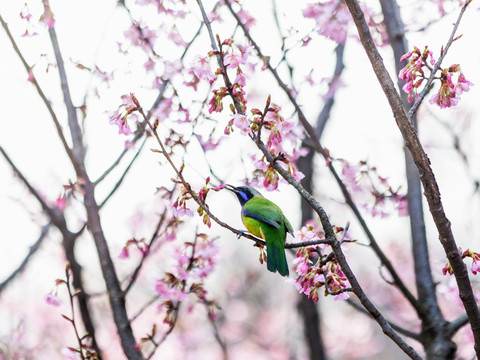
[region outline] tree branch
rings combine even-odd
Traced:
[[[423,209],[421,185],[417,168],[409,151],[405,148],[405,156],[408,191],[407,195],[412,245],[412,253],[415,270],[415,278],[419,302],[420,311],[418,315],[422,321],[423,329],[421,336],[425,340],[424,345],[427,356],[431,356],[433,351],[449,354],[455,351],[455,345],[450,337],[444,330],[447,323],[441,312],[436,295],[436,285],[433,279],[429,256]],[[395,59],[396,72],[399,73],[403,66],[400,61],[401,56],[409,51],[399,8],[396,0],[380,0],[389,39]],[[411,107],[406,92],[400,91],[403,104],[407,109]],[[397,78],[398,89],[402,89],[405,82]],[[411,118],[413,126],[417,128],[416,113]]]
[[[459,294],[468,316],[473,331],[477,356],[480,356],[480,313],[477,307],[467,270],[459,252],[451,228],[450,222],[446,216],[441,199],[440,192],[428,158],[419,140],[416,132],[408,116],[401,100],[377,50],[367,25],[361,8],[356,0],[345,0],[354,20],[363,45],[379,82],[387,98],[398,126],[416,165],[424,188],[424,193],[431,213],[439,234],[439,238],[452,267],[459,289]]]
[[[33,256],[40,247],[47,235],[52,224],[50,221],[49,223],[43,226],[40,234],[37,240],[31,245],[29,250],[27,254],[23,260],[20,264],[4,281],[0,283],[0,295],[4,289],[8,286],[10,282],[16,278],[19,274],[23,272],[32,256]]]
[[[79,305],[81,312],[83,322],[87,331],[90,335],[92,339],[92,344],[97,353],[100,360],[101,360],[101,353],[96,340],[95,332],[88,305],[88,300],[89,296],[85,291],[83,284],[81,272],[81,267],[77,261],[74,252],[74,247],[75,241],[81,232],[75,234],[68,230],[67,224],[63,213],[57,209],[49,207],[43,198],[33,186],[29,182],[5,152],[0,145],[0,151],[17,175],[40,204],[50,220],[48,227],[52,224],[62,233],[62,244],[64,248],[66,258],[70,262],[73,275],[73,283],[76,289],[80,290],[78,297]],[[26,265],[28,260],[38,248],[38,247],[48,231],[45,226],[42,234],[35,244],[31,248],[28,255],[17,270],[23,269]],[[9,283],[6,281],[0,285],[0,293],[4,283],[5,284]],[[15,271],[7,280],[11,280],[15,274]]]
[[[21,61],[27,72],[32,74],[32,79],[31,81],[35,87],[39,95],[46,107],[53,121],[60,139],[66,152],[73,164],[74,161],[74,156],[72,152],[64,135],[62,128],[50,102],[47,98],[32,72],[32,67],[28,65],[28,64],[11,33],[7,24],[0,15],[0,21],[14,49]]]
[[[74,165],[77,176],[84,181],[83,187],[84,193],[84,204],[87,214],[87,220],[89,229],[94,239],[98,254],[103,276],[105,281],[113,314],[114,319],[123,350],[129,360],[141,360],[144,358],[137,348],[136,343],[126,310],[125,299],[117,276],[100,221],[99,208],[94,195],[94,185],[89,178],[86,170],[84,161],[85,157],[85,149],[83,143],[83,134],[79,125],[76,110],[72,102],[63,60],[54,27],[52,26],[49,30],[51,42],[53,47],[59,73],[63,95],[68,116],[68,122],[73,143]],[[50,8],[48,0],[42,0],[46,10]]]

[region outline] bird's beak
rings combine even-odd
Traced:
[[[226,184],[226,189],[227,189],[235,193],[239,192],[238,191],[236,187],[232,185],[228,184]]]

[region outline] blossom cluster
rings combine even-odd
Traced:
[[[379,175],[377,169],[368,165],[364,160],[356,164],[352,164],[343,159],[339,159],[342,165],[342,180],[347,187],[357,203],[374,217],[379,216],[383,218],[390,215],[394,208],[400,216],[408,216],[408,206],[406,194],[400,192],[400,188],[395,189],[389,184],[388,179]]]
[[[296,267],[298,277],[294,280],[294,284],[299,292],[305,294],[315,302],[318,301],[320,289],[323,287],[325,296],[334,295],[335,300],[344,300],[348,298],[349,284],[347,279],[337,262],[332,253],[324,254],[321,252],[329,245],[321,245],[302,247],[298,249],[293,263]],[[310,241],[319,240],[325,235],[313,222],[309,222],[294,234],[299,241]],[[336,233],[345,233],[346,229],[335,227]]]
[[[460,100],[460,95],[464,92],[468,92],[473,83],[466,79],[464,75],[461,71],[459,65],[453,65],[448,68],[441,71],[440,80],[441,83],[439,90],[430,100],[430,103],[438,105],[441,108],[447,108],[452,106],[457,105]],[[452,81],[452,74],[458,73],[457,82]]]
[[[404,61],[408,59],[407,65],[401,69],[398,76],[402,80],[407,81],[403,87],[403,91],[408,94],[408,101],[417,100],[420,87],[427,78],[424,71],[427,69],[431,72],[436,62],[431,52],[426,45],[423,51],[415,46],[413,50],[405,54],[401,57],[400,61]],[[468,92],[473,83],[466,79],[458,64],[454,64],[447,68],[441,70],[440,77],[440,87],[437,93],[430,98],[430,103],[438,105],[441,108],[446,108],[457,105],[460,99],[460,95],[464,92]],[[456,82],[451,78],[457,73],[457,80]]]
[[[294,283],[299,293],[303,293],[313,300],[311,301],[318,302],[320,290],[323,286],[325,296],[334,295],[335,300],[344,300],[350,298],[347,292],[348,282],[340,267],[333,257],[317,257],[317,250],[312,247],[302,247],[297,252],[294,262],[297,266],[296,271],[298,275]],[[311,260],[315,258],[318,258],[315,262]],[[330,260],[325,261],[325,258]]]
[[[286,169],[297,181],[301,180],[304,176],[301,172],[297,170],[294,164],[299,157],[305,154],[305,151],[295,149],[301,137],[293,131],[296,124],[291,120],[283,118],[280,113],[280,107],[274,104],[270,104],[270,97],[268,97],[265,112],[253,107],[250,111],[252,115],[250,120],[247,115],[241,114],[234,114],[232,119],[227,126],[229,134],[233,130],[233,126],[239,129],[243,135],[247,135],[253,138],[261,133],[267,136],[266,144],[267,149],[278,162],[285,165]],[[257,180],[260,179],[263,186],[270,191],[277,189],[280,178],[272,164],[267,164],[264,156],[257,158],[253,155],[252,159],[256,169],[254,173]],[[291,155],[286,154],[291,153]]]
[[[215,241],[210,241],[205,234],[197,234],[194,242],[185,242],[182,248],[175,247],[172,256],[174,263],[169,272],[166,272],[164,277],[156,280],[155,287],[155,291],[161,297],[162,302],[159,306],[159,310],[165,309],[165,315],[164,322],[171,325],[174,320],[176,306],[175,304],[185,300],[191,294],[195,296],[192,298],[201,301],[206,301],[207,292],[204,288],[204,280],[213,272],[216,262],[215,257],[218,251]]]
[[[235,78],[229,87],[223,86],[212,91],[213,95],[209,102],[209,113],[223,111],[223,100],[228,95],[234,98],[241,108],[245,113],[247,101],[244,88],[246,85],[247,78],[244,69],[254,70],[255,66],[250,59],[250,55],[254,46],[248,46],[234,45],[233,39],[226,39],[221,42],[217,35],[217,40],[220,45],[220,51],[209,51],[209,57],[218,55],[222,60],[223,69],[217,69],[216,73],[228,76],[229,70],[235,72]],[[228,125],[225,129],[225,134],[229,134],[231,129]]]
[[[302,12],[303,16],[307,18],[311,18],[315,20],[318,28],[318,33],[323,36],[327,37],[340,44],[344,44],[347,37],[348,27],[351,20],[351,15],[346,5],[342,1],[334,0],[324,2],[308,4],[306,8]]]
[[[480,272],[480,253],[475,252],[469,249],[468,249],[463,252],[461,248],[459,248],[459,251],[462,255],[462,259],[464,259],[468,257],[472,258],[472,262],[471,271],[473,275],[475,275]],[[442,269],[443,275],[446,275],[447,273],[451,275],[453,274],[453,270],[450,263],[448,261],[445,266]]]
[[[306,18],[310,18],[315,20],[318,34],[323,36],[339,44],[345,44],[347,38],[349,25],[352,23],[352,18],[347,6],[344,1],[334,0],[311,3],[302,11],[302,15]],[[368,7],[366,3],[362,3],[361,6],[367,22],[375,42],[378,46],[382,46],[388,42],[388,37],[384,26],[380,23],[376,21],[377,17],[372,9]],[[304,40],[304,45],[308,44],[310,37]]]

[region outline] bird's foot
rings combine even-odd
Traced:
[[[239,239],[246,233],[248,232],[244,230],[239,230],[239,233],[237,235],[237,239]]]

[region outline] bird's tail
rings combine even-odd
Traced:
[[[284,249],[276,246],[273,244],[267,244],[267,269],[272,272],[278,271],[280,275],[284,276],[288,276],[289,274],[288,264],[286,258]]]

